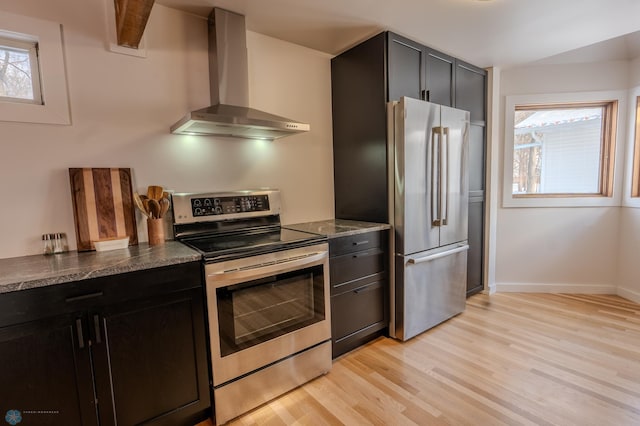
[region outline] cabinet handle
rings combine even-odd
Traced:
[[[369,242],[368,240],[362,240],[364,241],[353,242],[354,247],[355,246],[358,246],[366,244],[370,243]]]
[[[425,101],[429,101],[430,95],[430,91],[428,90],[422,90],[421,93],[421,99]]]
[[[368,291],[374,290],[378,287],[374,284],[376,283],[371,283],[373,284],[368,284],[364,286],[355,289],[352,291],[356,294],[359,294]]]
[[[101,297],[102,297],[104,292],[100,291],[98,292],[93,293],[72,297],[67,298],[64,300],[68,303],[94,298]]]
[[[82,320],[81,318],[77,318],[76,321],[76,327],[77,335],[79,343],[79,349],[84,349],[85,345],[83,333]]]
[[[94,323],[94,327],[96,339],[96,343],[99,344],[101,343],[101,338],[100,323],[99,314],[98,316],[97,314],[93,316]]]

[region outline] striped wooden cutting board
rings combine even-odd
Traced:
[[[129,236],[129,245],[138,245],[137,232],[132,192],[131,172],[129,168],[70,168],[69,172],[73,204],[77,244],[78,251],[94,250],[93,241],[124,237]]]

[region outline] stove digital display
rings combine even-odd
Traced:
[[[254,195],[250,196],[241,196],[215,197],[191,198],[192,213],[194,217],[210,216],[231,214],[266,211],[270,209],[268,195]]]

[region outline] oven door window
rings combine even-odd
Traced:
[[[321,321],[325,319],[323,265],[313,267],[216,289],[221,354],[223,357]]]

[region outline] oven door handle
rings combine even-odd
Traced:
[[[229,282],[242,282],[254,279],[257,279],[277,273],[282,273],[297,269],[302,269],[309,266],[313,266],[322,262],[328,257],[328,253],[324,250],[323,252],[311,253],[302,257],[296,257],[276,262],[263,264],[257,264],[233,270],[226,270],[207,272],[206,276],[208,280],[214,281],[218,284],[228,285]]]

